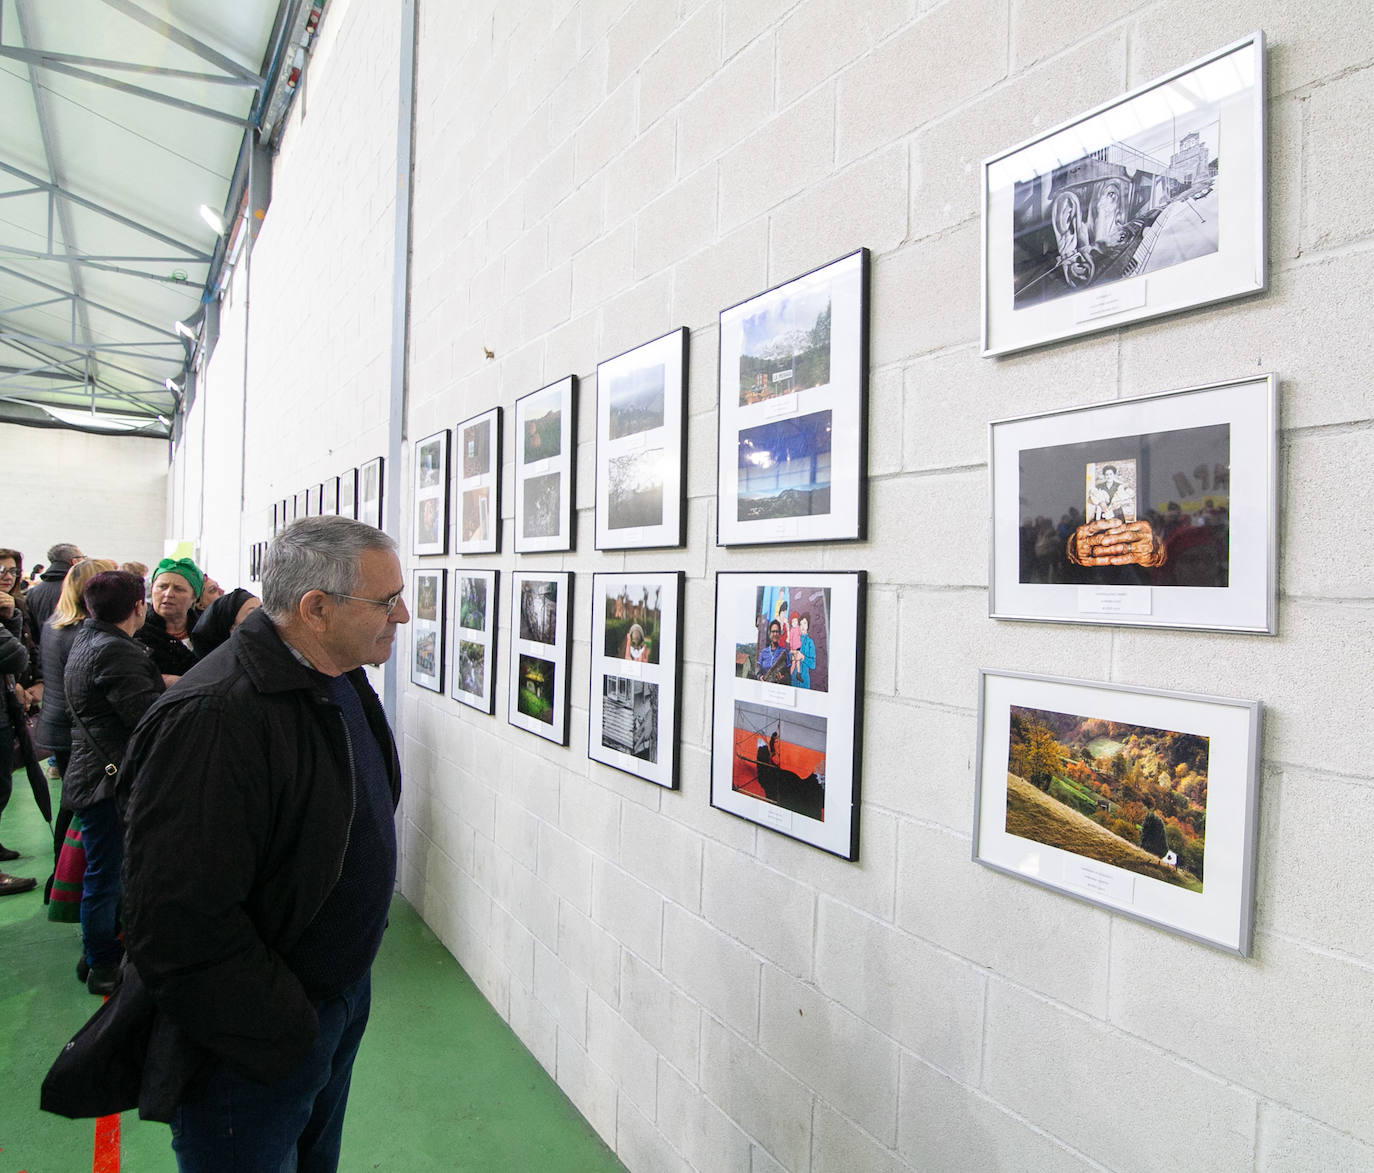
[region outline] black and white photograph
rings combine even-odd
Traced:
[[[358,515],[357,481],[357,468],[350,468],[343,471],[338,478],[338,514],[342,516],[356,519]]]
[[[570,376],[515,401],[515,548],[518,553],[565,551],[573,549],[573,509],[575,449],[576,376]]]
[[[445,662],[445,618],[447,571],[443,569],[415,570],[413,577],[413,597],[410,626],[413,652],[410,677],[412,682],[431,691],[443,692]]]
[[[357,519],[377,528],[382,527],[382,497],[384,486],[384,458],[379,456],[362,465],[359,470],[359,483],[357,513]]]
[[[494,684],[497,619],[496,613],[499,572],[495,570],[480,570],[463,567],[454,572],[454,593],[453,608],[457,656],[450,680],[450,692],[453,699],[489,715],[494,712],[495,694]]]
[[[439,555],[448,553],[450,432],[446,428],[415,443],[414,488],[415,523],[413,553],[418,556]]]
[[[853,861],[858,855],[866,575],[862,572],[826,573],[805,571],[719,572],[716,577],[711,805]]]
[[[512,577],[509,665],[508,723],[561,745],[567,745],[569,708],[568,673],[571,639],[569,625],[571,610],[572,574],[568,572],[534,573],[515,570]],[[488,660],[488,676],[493,661]]]
[[[459,554],[498,553],[500,534],[500,466],[502,410],[499,406],[457,424],[456,432],[458,451],[456,462],[458,473],[457,537],[456,548]]]
[[[683,425],[686,389],[688,330],[680,328],[598,365],[597,386],[596,487],[596,548],[605,549],[673,547],[683,545],[685,517],[685,430]]]
[[[670,789],[677,786],[677,733],[680,705],[683,572],[675,571],[638,573],[598,573],[592,576],[591,686],[588,699],[589,719],[588,754],[592,759]]]
[[[1090,681],[983,669],[979,675],[979,744],[975,770],[974,859],[1004,873],[1243,956],[1250,952],[1258,795],[1260,708],[1258,702]]]
[[[984,355],[997,354],[1262,290],[1267,282],[1264,237],[1264,125],[1263,36],[1252,36],[984,162]]]
[[[860,250],[721,312],[720,321],[717,545],[725,545],[862,540],[866,533],[866,427],[868,364],[868,252]]]
[[[1276,630],[1277,440],[1277,376],[1270,375],[991,423],[993,533],[990,612],[994,618],[1210,629],[1273,634]]]

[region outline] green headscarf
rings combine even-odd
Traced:
[[[165,558],[159,562],[154,570],[151,581],[156,582],[157,577],[163,573],[170,572],[177,574],[184,578],[191,588],[196,599],[200,597],[204,582],[204,574],[190,558],[175,559]]]

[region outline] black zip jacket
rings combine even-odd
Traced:
[[[72,643],[63,675],[64,699],[73,721],[70,758],[62,782],[62,803],[70,809],[81,810],[113,796],[113,778],[106,766],[118,767],[131,732],[164,689],[163,681],[141,645],[116,625],[89,618],[81,624]]]
[[[134,637],[146,646],[160,673],[171,676],[182,676],[196,664],[198,658],[195,652],[180,641],[168,635],[164,619],[149,604],[143,625]],[[193,607],[186,619],[188,633],[194,629],[202,613]]]
[[[127,825],[124,905],[126,950],[166,1022],[155,1029],[144,1075],[144,1092],[188,1066],[188,1053],[201,1048],[259,1082],[275,1083],[306,1056],[319,1026],[313,1005],[284,959],[316,914],[339,876],[353,812],[353,785],[343,716],[310,671],[294,658],[264,611],[252,613],[226,643],[201,662],[151,708],[131,738],[118,790]],[[400,792],[400,764],[383,709],[360,668],[348,674],[386,763],[394,807]],[[166,1106],[143,1103],[141,1113],[156,1119]]]

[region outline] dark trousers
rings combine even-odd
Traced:
[[[339,995],[315,1002],[320,1028],[311,1052],[288,1076],[269,1087],[239,1074],[224,1064],[215,1065],[203,1090],[176,1110],[171,1124],[172,1142],[180,1173],[336,1173],[342,1128],[355,1056],[367,1023],[370,1007],[370,973]]]

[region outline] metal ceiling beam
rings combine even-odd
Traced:
[[[60,184],[46,181],[8,163],[0,161],[0,170],[5,172],[59,198],[101,215],[172,247],[187,252],[191,259],[209,261],[212,256],[204,251],[101,205],[94,201],[63,188]]]
[[[46,251],[23,249],[16,246],[0,245],[0,252],[32,259],[52,259],[82,263],[111,263],[116,262],[158,264],[208,264],[208,261],[200,261],[179,256],[76,254],[61,253],[51,250]]]
[[[32,345],[50,346],[66,352],[81,354],[93,354],[105,352],[121,353],[128,357],[136,357],[155,362],[175,362],[179,367],[184,361],[184,354],[180,354],[173,360],[161,355],[146,353],[135,348],[151,345],[169,346],[173,343],[142,342],[108,343],[65,341],[0,328],[0,342],[23,342]]]
[[[41,67],[59,73],[212,119],[243,127],[249,127],[253,124],[248,118],[167,95],[155,90],[110,78],[49,59],[41,63]],[[36,65],[30,64],[29,69],[35,69]]]
[[[32,64],[27,70],[46,165],[54,188],[61,188],[63,175],[46,101],[37,70]],[[72,292],[78,296],[84,294],[81,266],[72,259],[75,248],[69,207],[59,200],[55,209],[60,226]],[[27,0],[14,0],[19,27],[20,42],[26,47],[33,43]],[[78,324],[88,343],[94,340],[86,307],[81,301],[73,301],[73,333]],[[87,377],[91,380],[98,378],[95,351],[88,354]],[[52,247],[51,220],[54,209],[49,203],[49,247]]]
[[[0,309],[0,317],[47,306],[67,302],[71,300],[70,296],[60,296]]]
[[[142,75],[200,82],[208,84],[259,89],[262,83],[260,78],[247,78],[235,75],[214,74],[129,62],[97,58],[10,46],[0,44],[0,57],[47,66],[54,64],[90,68],[97,68],[137,73]]]
[[[79,299],[92,308],[119,318],[175,340],[180,340],[175,331],[154,324],[123,311],[94,300],[88,297],[83,296]],[[22,280],[45,290],[67,297],[75,296],[70,292],[24,272],[0,265],[0,274]]]
[[[167,21],[143,9],[130,0],[103,0],[107,5],[151,29],[203,59],[230,73],[261,86],[262,80],[256,73],[214,49]]]

